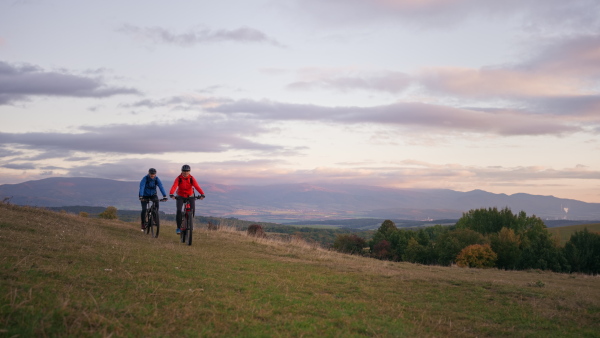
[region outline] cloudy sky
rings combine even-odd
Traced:
[[[201,183],[248,184],[341,182],[403,188],[445,188],[462,191],[477,189],[508,194],[523,192],[600,203],[600,0],[231,0],[209,1],[199,0],[145,1],[0,0],[0,184],[63,176],[80,176],[139,181],[150,166],[157,168],[160,178],[171,183],[183,163],[192,165],[192,173]]]

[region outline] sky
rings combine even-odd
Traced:
[[[478,189],[505,194],[528,193],[600,203],[600,0],[258,0],[86,1],[64,0],[0,0],[0,185],[54,177],[90,177],[140,181],[150,167],[158,169],[158,175],[168,187],[186,163],[200,183],[259,185],[287,183],[340,183],[359,186],[366,185],[408,189],[427,188],[467,191]]]

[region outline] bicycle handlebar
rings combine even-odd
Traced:
[[[151,202],[152,200],[148,198],[144,198],[146,199],[142,199],[139,201],[147,202]],[[166,198],[159,199],[158,201],[160,202],[164,202],[168,201],[168,198],[164,197]]]
[[[198,195],[196,196],[190,196],[186,197],[180,196],[174,196],[171,198],[176,199],[181,199],[185,201],[193,198],[194,199],[202,199],[206,197],[207,196],[202,195]]]
[[[190,199],[200,199],[203,197],[201,196],[191,196],[187,197],[181,197],[181,198],[184,202]]]

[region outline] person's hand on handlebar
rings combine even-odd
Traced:
[[[163,197],[160,201],[164,202],[168,200],[168,198],[167,197]]]
[[[169,195],[171,199],[175,199],[175,197],[172,193],[171,195]]]
[[[205,194],[204,196],[203,194],[199,196],[198,199],[203,200],[205,198]]]

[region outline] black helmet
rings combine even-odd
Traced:
[[[149,174],[156,174],[156,172],[157,172],[155,168],[150,168],[148,171]]]
[[[181,171],[190,171],[191,169],[191,167],[190,166],[186,164],[187,165],[183,165],[181,169]]]

